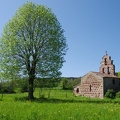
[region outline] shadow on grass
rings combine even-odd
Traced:
[[[108,103],[119,103],[120,105],[120,100],[110,99],[96,99],[98,100],[94,99],[87,99],[81,100],[83,99],[78,100],[70,99],[63,99],[49,98],[35,98],[32,100],[30,100],[26,97],[15,97],[14,100],[17,101],[24,101],[22,102],[29,101],[39,103],[97,103],[95,104],[103,103],[101,104]]]
[[[0,98],[0,101],[3,101],[3,98]]]

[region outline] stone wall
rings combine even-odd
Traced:
[[[100,73],[94,72],[90,72],[88,73],[84,76],[81,79],[81,83],[78,85],[74,87],[74,93],[77,97],[79,95],[95,98],[103,98],[105,94],[108,89],[113,89],[117,92],[120,91],[120,78],[115,76],[113,77],[106,77]]]
[[[78,84],[78,85],[74,87],[74,92],[75,96],[79,96],[80,94],[80,84]]]
[[[88,74],[83,77],[82,76],[81,82],[80,89],[80,93],[83,97],[84,96],[95,98],[103,98],[103,81],[102,77],[100,77],[94,74],[94,73],[90,73]]]

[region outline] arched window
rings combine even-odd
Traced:
[[[105,58],[105,65],[107,65],[107,58]]]
[[[110,74],[110,67],[108,67],[108,74]]]
[[[105,68],[104,69],[103,67],[102,72],[105,73]]]
[[[76,91],[76,93],[79,93],[79,88],[77,88]]]

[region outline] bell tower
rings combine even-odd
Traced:
[[[113,60],[111,60],[111,58],[107,53],[107,52],[106,50],[106,54],[103,56],[100,69],[99,72],[104,74],[111,75],[115,75],[115,65],[113,64]]]

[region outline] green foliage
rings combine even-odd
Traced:
[[[62,78],[61,82],[59,83],[58,87],[62,88],[64,90],[73,90],[73,87],[76,85],[80,83],[81,79],[82,78],[77,78],[73,79],[72,77],[72,79],[66,78]]]
[[[29,84],[25,84],[21,87],[20,92],[24,93],[22,92],[28,92],[28,88],[29,90],[28,85]]]
[[[116,98],[120,98],[120,91],[116,93]]]
[[[120,77],[120,72],[118,72],[118,77]]]
[[[7,82],[4,81],[0,83],[0,93],[12,93],[16,92],[16,89],[19,89],[18,92],[28,92],[28,81],[25,79],[19,79],[19,80],[5,81]]]
[[[63,89],[67,89],[67,86],[66,88],[68,81],[66,78],[63,78],[62,81],[63,85]]]
[[[21,7],[20,7],[11,20],[5,25],[2,36],[0,40],[0,76],[4,79],[19,79],[19,75],[22,78],[26,76],[29,82],[29,92],[28,96],[31,100],[32,99],[34,98],[33,94],[34,80],[37,74],[40,78],[55,78],[60,76],[61,74],[60,70],[63,64],[64,60],[64,55],[66,54],[67,48],[66,39],[64,36],[64,31],[61,26],[59,22],[54,14],[50,9],[46,7],[41,5],[37,5],[31,2],[28,2]]]
[[[78,85],[76,84],[80,84],[81,80],[81,77],[77,78],[72,81],[73,86]]]
[[[115,91],[112,89],[108,89],[105,95],[106,98],[109,98],[114,99],[115,97]]]
[[[57,78],[51,79],[53,78],[36,78],[35,81],[35,87],[42,88],[50,88],[57,87],[61,80],[61,78]]]
[[[10,82],[6,81],[8,82],[0,83],[0,93],[15,93],[15,91],[16,87],[14,82],[12,81]]]
[[[16,89],[19,89],[18,92],[28,92],[28,81],[25,79],[18,79],[20,80],[15,80],[9,81],[10,85],[13,81],[14,85],[15,90]]]

